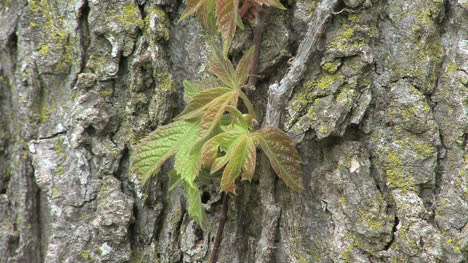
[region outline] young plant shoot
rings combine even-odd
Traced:
[[[182,113],[175,117],[174,122],[160,127],[155,131],[151,133],[138,144],[132,156],[132,172],[136,174],[139,180],[145,187],[150,177],[158,173],[164,162],[171,157],[175,155],[175,182],[184,183],[186,192],[189,202],[189,213],[202,227],[204,222],[204,216],[196,180],[202,169],[206,169],[213,175],[221,172],[221,191],[228,192],[235,192],[238,180],[251,180],[254,174],[256,163],[256,150],[259,146],[268,157],[274,170],[287,186],[296,191],[303,191],[301,161],[299,155],[288,135],[276,127],[269,126],[256,130],[253,124],[255,116],[252,104],[245,94],[242,89],[246,85],[253,55],[253,47],[244,54],[235,69],[229,60],[225,58],[220,50],[215,50],[209,62],[208,71],[217,77],[213,80],[193,82],[185,81],[187,106]],[[241,100],[248,112],[244,114],[238,110],[238,105]]]
[[[170,123],[160,127],[145,138],[137,145],[131,159],[131,172],[135,174],[145,190],[151,177],[157,174],[165,162],[171,157],[175,157],[174,168],[170,173],[169,192],[178,184],[183,184],[188,202],[188,212],[203,229],[207,222],[203,209],[198,184],[206,174],[211,178],[221,176],[220,191],[225,192],[223,200],[223,210],[210,262],[216,262],[227,212],[228,193],[235,193],[239,181],[251,181],[255,173],[257,154],[257,147],[261,149],[270,161],[271,167],[286,185],[294,191],[303,191],[301,159],[293,143],[287,134],[276,127],[268,126],[256,129],[256,114],[251,102],[244,91],[252,89],[260,48],[261,34],[256,35],[255,46],[246,51],[235,67],[227,57],[237,26],[243,28],[242,18],[258,20],[263,6],[285,9],[279,0],[187,0],[187,7],[180,20],[195,14],[203,26],[210,31],[217,29],[220,33],[224,48],[213,48],[213,52],[208,62],[208,71],[215,77],[198,81],[184,81],[184,99],[187,104],[184,110]],[[247,112],[240,112],[239,104],[243,105]]]

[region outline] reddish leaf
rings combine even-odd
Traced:
[[[223,52],[226,57],[228,52],[231,45],[232,40],[236,31],[236,26],[238,14],[238,10],[239,0],[218,0],[217,11],[217,18],[219,29],[221,33],[221,36],[223,40]]]
[[[279,129],[275,127],[268,126],[256,131],[255,135],[262,149],[268,157],[272,167],[287,186],[296,191],[303,191],[304,189],[302,181],[302,176],[301,159],[297,151],[288,135]]]
[[[222,168],[227,164],[229,160],[229,156],[227,155],[220,157],[215,160],[212,165],[210,171],[211,174],[213,174],[220,170]]]
[[[206,137],[213,129],[224,113],[227,106],[234,103],[237,103],[238,96],[238,92],[231,90],[231,92],[226,93],[213,100],[207,105],[206,110],[201,120],[200,124],[200,128],[198,134],[200,138]]]
[[[246,157],[244,163],[242,167],[242,179],[245,180],[251,181],[254,175],[255,170],[256,166],[256,146],[251,137],[249,140],[248,144],[246,148]]]
[[[174,120],[181,120],[190,119],[196,117],[201,114],[209,107],[211,102],[222,96],[227,93],[232,92],[232,89],[226,88],[215,88],[207,90],[201,92],[192,97],[184,111],[177,116]]]
[[[253,46],[245,53],[239,62],[236,68],[236,74],[237,86],[240,88],[244,86],[247,82],[249,76],[250,70],[253,64],[253,59],[255,50],[255,46]]]
[[[237,88],[236,83],[236,73],[232,64],[221,52],[221,51],[215,48],[213,53],[209,60],[208,69],[211,73],[218,77],[221,81],[231,88],[235,89]]]

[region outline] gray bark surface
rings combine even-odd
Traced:
[[[279,126],[293,138],[303,159],[305,192],[292,193],[276,176],[262,156],[253,183],[241,183],[236,198],[231,198],[219,262],[296,262],[465,262],[468,258],[468,155],[467,151],[468,105],[468,2],[464,0],[320,0],[288,0],[283,2],[289,10],[272,10],[267,19],[260,61],[257,87],[251,97],[259,113],[259,122]],[[208,75],[206,70],[210,38],[194,18],[176,24],[185,6],[181,0],[0,0],[0,263],[151,262],[206,262],[211,251],[222,203],[218,185],[203,186],[203,202],[211,225],[203,232],[188,214],[182,186],[167,195],[169,163],[151,181],[148,192],[143,193],[135,176],[128,171],[129,157],[140,139],[161,125],[168,123],[183,107],[183,80],[196,80]],[[236,60],[252,43],[251,31],[248,27],[233,40],[232,57]]]

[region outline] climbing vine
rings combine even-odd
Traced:
[[[221,36],[223,47],[213,47],[213,51],[208,63],[208,70],[214,77],[197,81],[184,81],[184,99],[187,105],[183,111],[170,123],[160,127],[138,143],[132,156],[131,171],[136,174],[145,189],[151,177],[159,172],[166,160],[175,156],[174,168],[170,173],[170,191],[178,184],[184,185],[188,203],[188,212],[202,228],[207,224],[203,209],[198,184],[201,178],[221,178],[220,190],[226,193],[235,193],[239,181],[251,181],[255,173],[257,154],[257,148],[261,148],[270,161],[272,168],[287,186],[296,191],[303,191],[301,159],[293,143],[286,133],[274,126],[267,126],[257,129],[256,113],[245,91],[250,78],[254,75],[260,47],[258,43],[244,53],[235,67],[227,56],[237,27],[243,28],[244,19],[250,22],[263,10],[262,6],[285,9],[278,0],[187,0],[187,7],[180,20],[194,14],[205,28],[212,30],[216,27]],[[247,112],[241,112],[242,107]]]

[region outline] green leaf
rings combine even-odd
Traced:
[[[216,31],[216,0],[207,0],[205,4],[204,4],[197,10],[196,14],[201,25],[210,32],[215,33]]]
[[[196,117],[200,115],[210,106],[212,101],[229,92],[232,92],[232,89],[226,88],[213,88],[215,89],[210,89],[202,91],[192,97],[184,111],[177,116],[176,116],[175,120],[183,120],[190,119]]]
[[[186,134],[184,144],[179,147],[175,156],[174,167],[181,179],[189,183],[193,183],[198,174],[199,168],[198,160],[200,156],[201,149],[201,145],[196,143],[198,138],[197,134],[198,133],[195,132]]]
[[[222,85],[219,80],[212,78],[208,78],[210,79],[206,79],[198,81],[189,81],[185,80],[183,81],[184,91],[184,101],[188,103],[191,99],[193,97],[198,94],[202,91],[217,88],[221,86]]]
[[[151,133],[140,142],[136,147],[135,151],[132,155],[131,170],[137,177],[144,187],[150,177],[158,173],[162,165],[167,159],[176,154],[177,150],[186,142],[188,134],[196,134],[199,126],[199,122],[182,121],[178,121],[158,128],[157,130]]]
[[[238,10],[239,0],[218,0],[217,9],[217,18],[219,29],[223,42],[223,55],[227,56],[229,50],[236,31],[236,26],[238,14]]]
[[[268,157],[273,168],[277,174],[287,186],[296,191],[303,191],[304,187],[302,181],[302,176],[301,159],[289,136],[281,130],[275,127],[267,126],[255,132],[255,135],[262,149]]]
[[[251,116],[248,114],[243,114],[236,108],[232,106],[227,106],[225,110],[229,112],[231,115],[231,120],[232,120],[229,126],[228,127],[224,127],[223,130],[229,131],[230,130],[236,129],[237,127],[242,131],[248,131],[250,126]]]
[[[242,90],[240,90],[239,95],[242,101],[243,102],[252,118],[255,119],[257,118],[256,115],[254,108],[251,102]]]
[[[279,0],[254,0],[255,2],[261,6],[263,6],[263,5],[275,7],[281,9],[286,10],[286,8],[281,4]]]
[[[197,87],[199,86],[194,85],[194,82],[191,82],[187,80],[185,80],[183,81],[184,91],[184,100],[187,104],[192,97],[200,92],[200,89]]]
[[[195,14],[199,21],[202,26],[210,32],[216,32],[217,27],[216,26],[216,0],[187,0],[186,8],[180,19],[176,22],[179,23],[184,20],[191,15]]]
[[[207,4],[207,0],[187,0],[186,9],[182,15],[178,22],[179,23],[188,17],[196,12],[201,8]]]
[[[236,22],[238,27],[242,30],[245,30],[245,27],[242,20],[242,17],[238,16],[237,18],[237,22]]]
[[[217,172],[227,164],[233,157],[235,148],[231,146],[237,144],[239,140],[243,138],[245,134],[238,134],[236,138],[234,138],[234,140],[228,144],[220,144],[219,147],[220,151],[224,152],[225,154],[216,158],[212,164],[211,167],[210,173],[215,173]]]
[[[218,157],[219,148],[222,147],[226,149],[230,147],[233,142],[243,134],[239,131],[227,131],[229,132],[224,132],[213,137],[205,143],[201,151],[200,163],[207,167],[211,166]],[[221,166],[220,168],[214,171],[212,169],[211,174],[223,167]]]
[[[221,189],[226,192],[235,192],[236,185],[235,182],[240,175],[243,171],[243,179],[250,180],[253,176],[255,170],[256,154],[256,149],[255,144],[252,139],[249,135],[244,135],[239,139],[234,142],[231,146],[229,151],[232,151],[232,154],[226,154],[230,156],[229,161],[224,170],[221,181]]]
[[[196,132],[187,134],[184,144],[180,146],[175,156],[174,167],[181,181],[185,181],[185,187],[188,204],[188,214],[193,217],[198,224],[203,228],[207,220],[203,210],[200,194],[197,186],[195,180],[198,175],[200,170],[199,159],[201,151],[201,144],[196,143],[198,137]]]
[[[197,186],[194,184],[185,183],[185,189],[188,201],[188,214],[194,218],[195,220],[203,230],[205,230],[204,226],[206,225],[208,221],[206,216],[203,210],[201,199],[200,192]]]
[[[175,169],[171,169],[168,174],[169,174],[169,182],[168,193],[172,192],[173,189],[183,181],[181,177],[177,172]]]
[[[240,60],[236,68],[236,82],[238,87],[243,87],[247,82],[249,75],[251,69],[253,64],[253,59],[255,51],[255,46],[253,46],[245,53],[244,54]]]
[[[226,155],[216,158],[211,167],[210,173],[212,173],[212,174],[217,172],[225,166],[229,161],[229,160],[232,156],[232,151],[227,153],[226,154]]]
[[[200,122],[200,128],[198,134],[199,138],[203,138],[210,134],[213,129],[214,129],[224,113],[228,105],[236,105],[237,103],[239,93],[233,90],[230,92],[226,93],[213,100],[208,104],[205,112]]]

